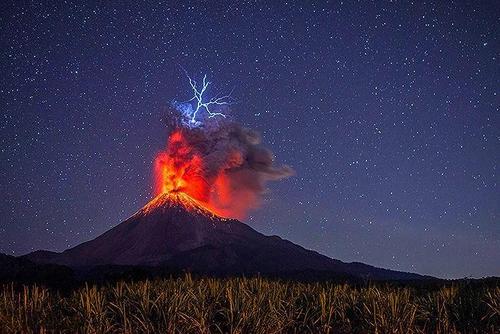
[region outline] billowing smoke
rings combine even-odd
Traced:
[[[157,194],[168,192],[183,192],[196,199],[213,212],[224,217],[237,218],[244,218],[248,211],[259,206],[268,181],[283,179],[293,174],[293,170],[287,166],[275,166],[272,152],[261,145],[261,138],[259,134],[234,122],[224,120],[215,126],[203,126],[199,127],[177,126],[170,134],[166,150],[159,153],[155,161],[155,190]]]
[[[155,194],[182,192],[197,200],[203,206],[218,215],[231,218],[244,218],[248,211],[259,206],[268,181],[283,179],[293,174],[293,170],[287,166],[275,166],[272,152],[261,145],[261,138],[258,133],[229,120],[227,113],[233,100],[230,94],[223,95],[217,94],[213,97],[207,97],[211,82],[207,80],[207,75],[198,83],[190,77],[185,70],[193,96],[184,102],[173,101],[168,120],[171,130],[166,149],[158,154],[155,161]]]

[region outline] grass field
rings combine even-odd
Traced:
[[[2,333],[50,333],[54,332],[77,333],[348,333],[500,333],[500,287],[496,284],[476,284],[460,283],[431,287],[402,287],[394,285],[358,286],[328,283],[302,283],[253,278],[212,279],[208,278],[194,279],[189,275],[176,279],[162,279],[127,283],[121,282],[98,286],[84,286],[76,290],[62,294],[56,291],[33,285],[17,287],[11,284],[0,286],[0,325]]]

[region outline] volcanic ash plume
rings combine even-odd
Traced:
[[[230,218],[243,218],[249,210],[257,207],[266,188],[266,182],[272,180],[279,180],[293,174],[293,170],[287,166],[275,166],[272,152],[260,145],[261,141],[259,134],[236,123],[225,122],[214,128],[197,127],[193,128],[179,126],[170,134],[166,150],[159,153],[155,161],[155,194],[182,192],[195,199],[209,210],[218,215]]]

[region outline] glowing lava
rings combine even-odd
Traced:
[[[182,130],[178,129],[171,134],[168,140],[167,150],[158,154],[155,160],[155,194],[183,194],[184,196],[177,197],[181,202],[189,197],[195,200],[197,204],[213,214],[220,216],[224,216],[228,213],[223,210],[218,210],[210,204],[210,183],[206,174],[203,158],[200,154],[198,154],[186,139]]]
[[[225,222],[227,219],[216,214],[205,207],[202,203],[182,192],[172,192],[168,193],[161,193],[149,202],[140,210],[134,216],[147,216],[158,210],[167,210],[171,208],[181,207],[192,213],[204,216],[219,222]]]
[[[256,132],[234,123],[223,123],[213,127],[209,126],[196,128],[179,127],[170,134],[166,149],[157,154],[154,165],[155,187],[155,195],[168,194],[184,194],[195,200],[205,209],[220,217],[244,219],[249,211],[258,207],[266,190],[266,182],[283,179],[293,174],[293,170],[287,166],[275,166],[272,153],[260,145],[260,138]]]

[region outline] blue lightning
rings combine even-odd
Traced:
[[[203,102],[203,95],[211,82],[206,80],[207,76],[206,73],[203,78],[203,81],[201,90],[198,90],[196,81],[192,80],[188,75],[189,82],[192,89],[193,89],[194,95],[188,102],[195,100],[197,101],[196,109],[194,110],[193,115],[191,119],[191,123],[196,121],[196,116],[200,108],[205,108],[210,118],[217,116],[221,116],[225,118],[226,116],[225,114],[218,112],[211,112],[209,106],[212,105],[227,105],[230,103],[226,100],[230,98],[230,95],[227,95],[219,97],[215,97],[206,102]]]
[[[183,122],[186,126],[195,127],[202,125],[199,115],[200,111],[204,109],[206,111],[208,118],[213,118],[219,116],[225,118],[228,116],[216,109],[218,106],[231,105],[231,93],[223,96],[216,96],[207,100],[205,94],[206,96],[207,89],[212,82],[207,81],[207,76],[205,73],[200,87],[196,81],[191,78],[185,70],[184,70],[194,94],[192,98],[184,102],[179,103],[175,102],[173,104],[176,109],[180,112],[185,119]],[[192,103],[192,102],[194,102],[194,108]]]

